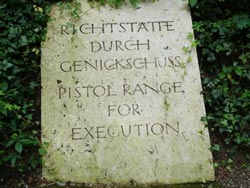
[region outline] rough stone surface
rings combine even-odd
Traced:
[[[141,3],[137,9],[127,5],[118,10],[109,7],[91,8],[86,1],[82,0],[80,19],[70,15],[74,8],[68,8],[62,5],[55,5],[51,13],[52,20],[48,25],[48,33],[42,49],[42,141],[46,142],[47,154],[44,158],[43,176],[49,180],[66,181],[85,183],[141,183],[148,184],[155,183],[166,184],[192,182],[200,182],[214,179],[214,173],[211,154],[209,150],[210,145],[208,131],[201,119],[205,114],[197,56],[191,44],[192,28],[191,16],[188,7],[188,1],[162,0],[151,3]]]

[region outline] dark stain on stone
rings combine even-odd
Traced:
[[[155,152],[154,151],[148,150],[147,150],[151,155]]]

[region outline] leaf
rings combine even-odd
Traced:
[[[211,148],[212,151],[220,151],[220,145],[218,144],[214,144]]]
[[[0,90],[5,91],[8,89],[8,82],[4,81],[1,81],[0,84]]]
[[[138,2],[138,0],[130,0],[130,2],[135,8]]]
[[[191,7],[193,7],[197,4],[197,0],[189,0],[189,3]]]
[[[187,38],[189,41],[192,41],[194,37],[193,33],[188,33]]]
[[[241,29],[246,28],[250,26],[250,19],[249,15],[245,14],[241,14],[243,15],[237,15],[233,16],[233,20],[235,24],[236,24],[239,29]]]
[[[48,152],[43,148],[39,148],[39,153],[40,155],[44,155]]]
[[[5,107],[6,103],[5,102],[0,100],[0,113],[6,116],[7,116],[7,111]]]
[[[20,142],[24,145],[34,144],[33,143],[33,141],[29,139],[21,139]]]
[[[19,42],[20,40],[20,45],[23,46],[27,45],[28,44],[28,40],[26,36],[24,34],[23,37],[22,35],[20,39]]]
[[[0,5],[0,9],[2,9],[6,8],[6,4],[2,4],[4,5]]]
[[[238,76],[242,76],[243,71],[241,70],[243,69],[241,69],[237,67],[236,67],[234,71],[235,71],[235,72]]]
[[[15,145],[15,150],[19,153],[21,153],[23,149],[23,146],[21,142],[17,142]]]
[[[15,141],[16,140],[9,140],[5,146],[7,148],[13,145]]]
[[[214,163],[214,167],[216,168],[220,166],[219,165],[218,163]]]
[[[39,162],[35,160],[32,160],[31,163],[32,168],[35,169],[37,165]]]
[[[11,158],[11,163],[13,167],[14,165],[15,164],[17,159],[16,155],[13,155]]]

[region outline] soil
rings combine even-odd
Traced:
[[[211,182],[203,184],[193,184],[171,185],[166,185],[158,186],[160,185],[142,186],[137,185],[134,183],[128,186],[124,186],[116,184],[108,185],[99,185],[66,183],[58,182],[48,182],[41,177],[41,168],[34,170],[29,171],[29,173],[18,173],[10,168],[5,168],[0,170],[0,188],[52,188],[65,187],[84,188],[88,187],[95,188],[116,188],[120,187],[125,188],[131,187],[160,188],[250,188],[250,152],[246,150],[242,150],[235,152],[227,152],[231,150],[224,148],[217,152],[213,152],[214,161],[216,178],[215,182]]]

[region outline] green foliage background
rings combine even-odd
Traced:
[[[30,167],[34,168],[41,163],[41,157],[45,152],[40,141],[40,43],[44,38],[46,31],[46,25],[49,19],[48,12],[53,1],[37,0],[1,0],[0,5],[0,100],[0,166],[11,167],[23,171]],[[221,144],[229,145],[234,148],[245,147],[250,148],[250,66],[249,62],[250,56],[250,15],[249,17],[250,3],[248,0],[240,0],[236,1],[232,0],[189,0],[193,17],[195,34],[197,41],[199,58],[201,69],[204,93],[208,116],[204,118],[208,123],[212,135],[217,135]],[[91,3],[101,5],[107,3],[112,6],[121,7],[125,0],[92,0]],[[134,7],[140,1],[138,0],[129,0]]]
[[[200,66],[201,66],[203,86],[207,111],[207,118],[212,134],[216,134],[220,141],[232,148],[238,149],[240,147],[250,147],[250,61],[250,2],[247,0],[240,0],[236,1],[230,0],[202,0],[192,7],[192,11],[194,23],[194,29],[196,37],[198,41],[198,50]]]

